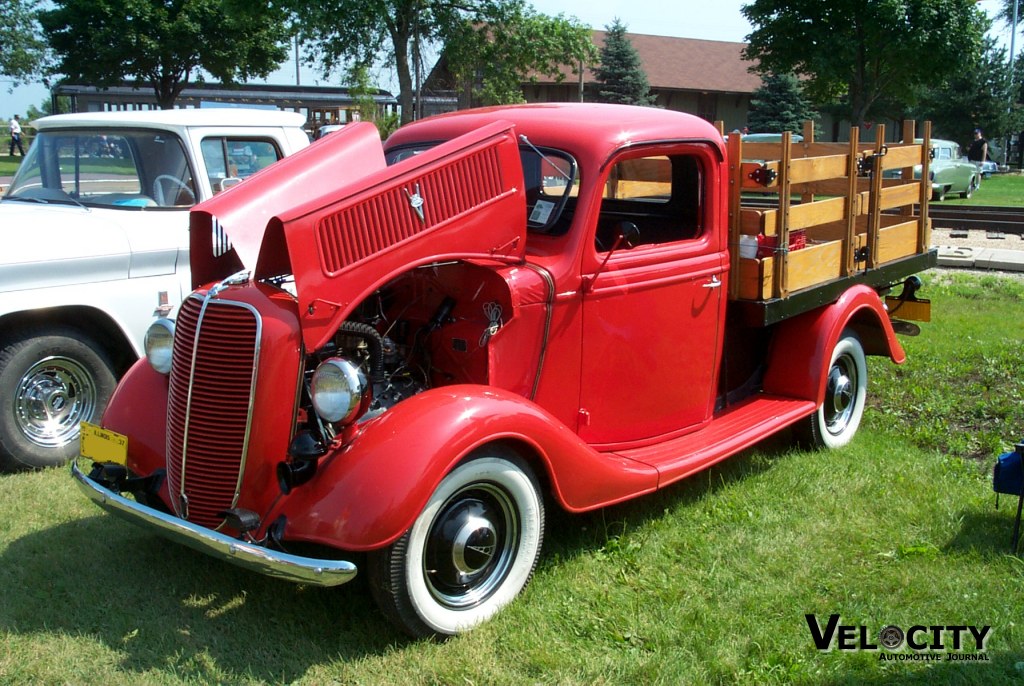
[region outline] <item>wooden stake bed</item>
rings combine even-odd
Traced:
[[[813,143],[813,126],[805,125],[804,140],[795,142],[787,131],[778,143],[744,143],[738,135],[729,136],[730,204],[731,300],[760,304],[759,309],[784,308],[791,317],[793,307],[778,305],[801,292],[828,284],[878,283],[876,278],[867,278],[869,272],[881,270],[891,284],[935,263],[935,254],[929,251],[931,225],[928,217],[930,144],[930,123],[924,123],[923,143],[915,144],[913,121],[903,130],[903,143],[885,144],[885,126],[877,126],[878,143],[859,144],[857,128],[851,129],[850,143]],[[804,295],[796,301],[817,302],[820,298]],[[902,170],[898,177],[889,178],[885,170]],[[915,165],[922,166],[918,179],[913,178]],[[767,314],[757,319],[773,320],[777,317]]]

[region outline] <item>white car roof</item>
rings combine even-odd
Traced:
[[[201,126],[276,127],[303,127],[307,118],[300,112],[246,108],[203,108],[197,109],[145,110],[76,113],[72,114],[52,115],[35,120],[31,125],[39,130],[86,127],[106,127],[181,128]]]

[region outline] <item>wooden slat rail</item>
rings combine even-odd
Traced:
[[[782,134],[782,158],[780,164],[781,170],[779,188],[779,207],[776,219],[776,229],[777,239],[775,257],[775,271],[773,277],[773,298],[784,298],[788,293],[789,239],[790,235],[789,222],[789,215],[791,200],[791,168],[792,138],[791,132],[787,131]]]
[[[731,255],[730,299],[776,301],[807,288],[882,267],[888,263],[926,252],[931,235],[926,211],[931,188],[927,180],[931,128],[925,124],[923,144],[915,142],[913,121],[903,127],[903,143],[885,143],[885,126],[877,127],[875,142],[860,142],[858,128],[852,127],[848,143],[816,143],[812,125],[805,125],[803,141],[794,142],[790,133],[783,133],[780,142],[743,142],[740,136],[729,136],[727,148],[730,179],[729,236]],[[740,243],[754,245],[750,238],[767,237],[776,250],[764,257],[739,257]],[[805,232],[806,247],[789,253],[791,238],[795,231]],[[762,199],[741,208],[740,201],[758,196]],[[924,181],[913,173],[916,165],[922,166]],[[904,173],[883,177],[884,171],[896,169]],[[915,205],[925,206],[919,217],[915,212]]]
[[[729,241],[730,263],[729,297],[734,300],[740,297],[740,244],[742,209],[741,211],[742,171],[742,149],[743,145],[740,135],[730,135],[727,144],[727,162],[729,166]]]
[[[856,267],[855,256],[856,242],[856,217],[860,212],[858,193],[858,177],[857,156],[856,152],[859,148],[859,128],[851,126],[849,147],[846,194],[849,211],[845,217],[845,230],[842,242],[842,253],[840,272],[841,276],[848,276],[853,273]]]

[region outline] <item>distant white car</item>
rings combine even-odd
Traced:
[[[232,109],[190,109],[56,115],[33,122],[38,134],[0,204],[0,396],[0,469],[34,468],[63,463],[77,452],[80,421],[97,421],[119,377],[143,351],[143,338],[155,312],[168,312],[192,289],[189,268],[189,208],[309,144],[303,115],[292,112]]]
[[[345,127],[345,124],[327,124],[319,127],[316,132],[315,139],[318,140],[330,133],[340,130]]]

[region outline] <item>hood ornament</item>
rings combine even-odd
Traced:
[[[425,223],[425,217],[423,207],[425,202],[420,193],[420,187],[418,183],[415,186],[415,193],[409,193],[408,187],[403,189],[409,201],[409,204],[416,213],[421,222]]]

